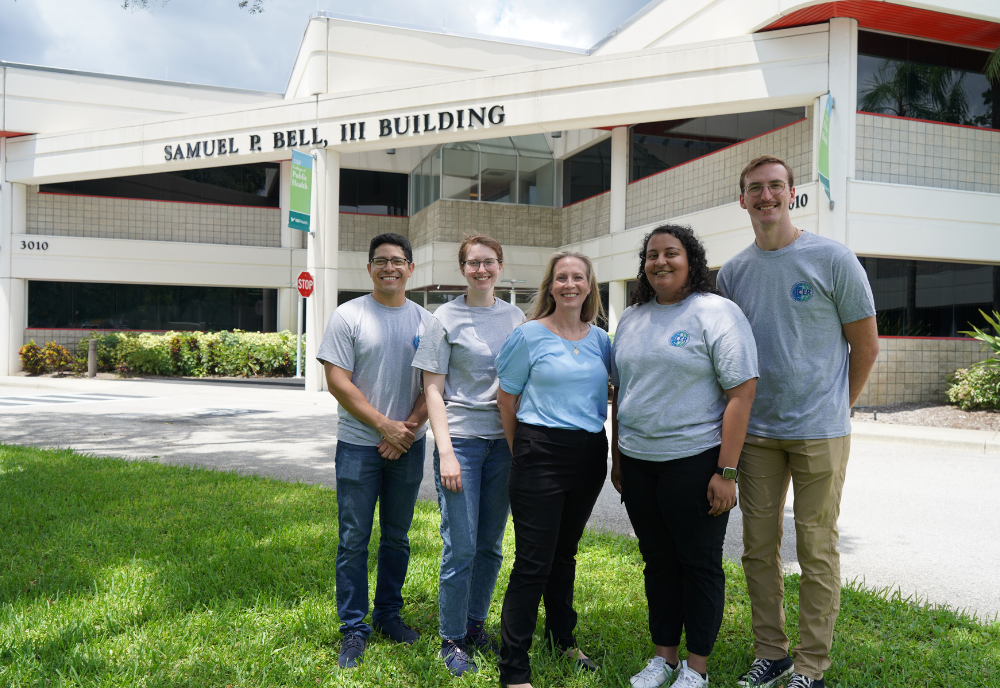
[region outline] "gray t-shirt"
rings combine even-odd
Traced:
[[[416,368],[433,373],[446,374],[444,396],[450,435],[454,437],[500,439],[505,437],[496,401],[499,384],[494,362],[507,338],[524,319],[523,311],[498,298],[491,307],[469,307],[462,296],[439,307],[429,321],[412,364]]]
[[[841,325],[876,315],[873,297],[866,273],[855,255],[843,244],[805,231],[794,243],[775,251],[765,251],[752,244],[723,265],[716,280],[722,293],[739,305],[748,318],[759,347],[760,376],[748,430],[751,434],[774,439],[819,439],[841,437],[851,433],[849,416],[848,345]]]
[[[757,352],[753,334],[746,318],[734,303],[718,295],[696,293],[675,304],[661,305],[654,300],[626,309],[618,323],[613,344],[611,382],[619,388],[618,405],[618,440],[620,451],[629,457],[653,461],[663,461],[693,456],[721,444],[722,419],[727,401],[724,391],[758,376]]]
[[[403,421],[409,416],[422,390],[419,372],[410,366],[431,314],[423,308],[407,299],[402,307],[390,307],[380,304],[370,294],[339,305],[330,318],[317,354],[317,360],[328,362],[352,373],[352,381],[372,406],[390,420]],[[365,446],[379,445],[382,438],[377,430],[353,416],[341,406],[338,412],[338,441]],[[418,439],[427,432],[425,423],[415,431]]]

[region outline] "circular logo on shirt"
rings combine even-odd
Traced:
[[[791,295],[793,299],[800,302],[804,302],[810,300],[813,295],[813,290],[809,282],[799,282],[794,285],[791,290]]]
[[[421,336],[419,335],[415,335],[412,340],[412,344],[414,349],[418,349],[420,341],[421,341]]]
[[[681,330],[672,334],[669,341],[671,346],[676,347],[683,347],[689,342],[689,334],[685,331]]]

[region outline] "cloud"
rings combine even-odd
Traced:
[[[477,33],[553,44],[587,48],[645,4],[648,0],[573,0],[481,0],[475,4],[464,0],[365,0],[265,0],[263,14],[252,15],[238,8],[238,0],[173,0],[151,12],[122,10],[117,0],[0,0],[0,60],[113,74],[283,92],[309,15],[317,8],[343,14],[444,29],[455,33]]]

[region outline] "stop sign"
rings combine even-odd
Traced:
[[[308,271],[303,271],[298,276],[296,284],[299,294],[303,297],[309,297],[313,293],[314,287],[314,281],[312,276]]]

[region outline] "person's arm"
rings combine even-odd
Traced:
[[[450,436],[445,404],[443,397],[446,375],[424,371],[423,377],[426,401],[426,406],[440,461],[439,468],[442,486],[454,492],[462,492],[462,482],[461,469],[454,452]]]
[[[866,318],[842,325],[845,338],[850,346],[848,378],[849,384],[849,406],[853,407],[857,402],[875,364],[879,350],[878,334],[875,316]]]
[[[513,452],[513,444],[518,422],[516,414],[520,398],[520,395],[513,395],[506,392],[501,387],[498,391],[497,401],[506,438],[512,454]]]
[[[418,400],[408,421],[393,421],[387,418],[372,406],[352,381],[353,373],[328,362],[324,361],[325,374],[330,393],[337,399],[338,403],[354,417],[376,429],[383,437],[385,441],[401,454],[408,450],[415,440],[415,429],[421,424],[412,420],[419,407],[423,409],[421,413],[426,420],[426,405],[423,400],[423,394]]]
[[[751,409],[755,395],[757,378],[752,378],[734,387],[724,391],[727,398],[727,402],[722,421],[722,439],[718,464],[720,468],[737,468],[746,435]],[[711,506],[709,514],[713,516],[719,515],[733,508],[736,502],[736,485],[734,480],[728,480],[717,474],[712,476],[708,488],[707,496]]]
[[[620,450],[618,444],[618,403],[619,387],[613,387],[611,406],[611,445],[610,449],[612,460],[611,476],[611,481],[615,489],[621,494],[620,457]]]

